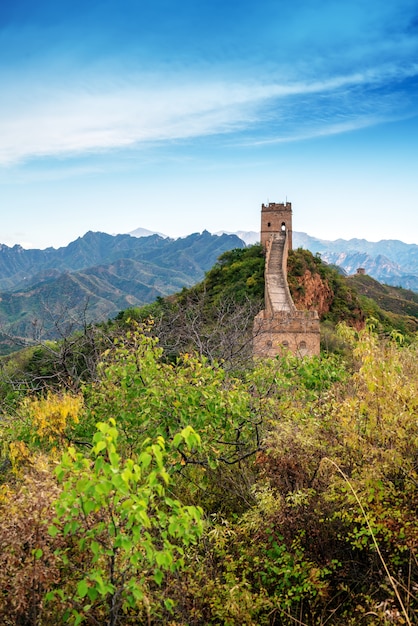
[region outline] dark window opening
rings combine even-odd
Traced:
[[[299,355],[303,357],[307,355],[308,354],[308,350],[307,345],[305,341],[301,341],[298,347]]]

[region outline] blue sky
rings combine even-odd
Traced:
[[[291,0],[100,0],[8,0],[0,4],[0,201],[2,220],[0,243],[40,248],[64,246],[89,230],[126,233],[140,227],[178,237],[202,230],[258,230],[261,202],[293,202],[293,229],[323,238],[397,239],[418,244],[418,6],[415,0]]]

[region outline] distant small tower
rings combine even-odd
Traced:
[[[290,202],[284,203],[274,203],[262,204],[261,211],[261,243],[264,249],[266,248],[266,244],[270,237],[274,233],[279,233],[285,230],[287,233],[288,245],[288,249],[292,250],[292,206]]]

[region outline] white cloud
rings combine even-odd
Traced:
[[[417,67],[413,66],[400,73],[397,68],[388,67],[378,70],[308,82],[252,84],[232,84],[225,82],[200,82],[174,85],[172,80],[163,87],[142,87],[138,77],[111,90],[73,89],[63,93],[52,86],[49,92],[44,89],[41,93],[35,89],[13,107],[13,97],[9,95],[9,104],[0,111],[0,163],[5,165],[40,156],[61,156],[120,148],[142,143],[183,139],[246,129],[263,122],[266,109],[271,103],[275,103],[275,119],[281,119],[287,99],[292,98],[293,116],[297,118],[297,100],[323,93],[329,96],[343,92],[348,103],[350,89],[379,84],[384,80],[400,79],[417,73]],[[379,115],[367,116],[359,114],[358,119],[353,119],[337,124],[331,118],[326,127],[318,131],[316,123],[311,130],[301,133],[294,121],[289,128],[290,134],[274,141],[293,141],[320,134],[333,134],[379,122]]]

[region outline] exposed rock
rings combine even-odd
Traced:
[[[311,270],[306,270],[303,275],[297,278],[298,286],[291,295],[298,310],[316,310],[320,317],[329,311],[333,300],[334,294],[327,281],[323,281],[319,274],[312,274]]]

